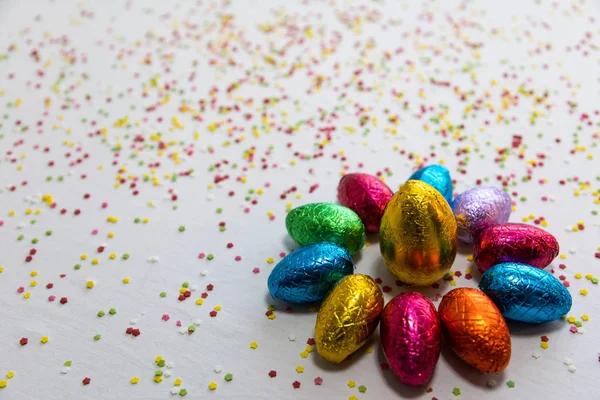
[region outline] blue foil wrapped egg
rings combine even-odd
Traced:
[[[453,191],[451,178],[448,169],[443,166],[434,164],[421,168],[413,173],[408,180],[420,180],[432,186],[451,204]]]
[[[318,242],[301,247],[295,250],[282,259],[274,268],[268,278],[268,289],[273,298],[296,304],[303,304],[322,300],[334,284],[345,276],[353,274],[354,270],[354,263],[348,251],[342,247],[329,242]]]
[[[560,281],[547,271],[524,264],[513,262],[506,262],[494,266],[485,272],[480,279],[479,288],[494,301],[505,318],[530,323],[543,323],[558,319],[570,311],[572,304],[572,296]]]

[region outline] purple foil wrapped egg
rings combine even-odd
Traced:
[[[441,346],[441,322],[435,307],[431,301],[420,293],[412,292],[405,292],[393,298],[385,307],[382,315],[380,331],[381,342],[384,353],[390,367],[396,376],[404,383],[411,386],[421,386],[429,381],[433,373],[440,354]]]
[[[456,218],[458,229],[458,238],[461,242],[468,243],[472,243],[480,232],[492,225],[507,223],[511,213],[511,200],[508,194],[504,191],[494,187],[484,186],[470,189],[464,192],[455,198],[452,204],[453,212]]]
[[[356,212],[364,223],[367,232],[378,232],[383,212],[393,193],[389,187],[378,178],[369,174],[359,173],[351,173],[342,177],[338,186],[338,199],[340,204]]]
[[[473,258],[480,271],[484,272],[497,264],[507,262],[515,262],[528,264],[534,267],[542,269],[549,265],[559,253],[559,245],[555,237],[548,232],[535,226],[519,223],[507,223],[489,227],[480,233],[473,248]]]

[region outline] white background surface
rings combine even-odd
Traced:
[[[190,398],[340,398],[453,398],[452,388],[461,388],[460,399],[598,398],[599,287],[573,274],[597,274],[600,263],[593,255],[600,243],[593,191],[600,186],[597,149],[598,49],[598,6],[597,2],[504,1],[500,2],[292,2],[234,1],[228,7],[224,2],[106,1],[98,2],[1,0],[0,5],[0,55],[16,46],[0,64],[0,130],[0,266],[0,376],[15,371],[0,399],[168,399],[175,378],[181,378]],[[316,313],[297,307],[289,314],[267,294],[266,279],[273,265],[265,261],[294,248],[283,226],[287,200],[294,206],[316,201],[333,201],[340,172],[392,170],[385,182],[396,189],[418,165],[398,149],[427,157],[432,144],[437,147],[430,163],[443,159],[457,181],[456,193],[472,187],[477,180],[515,173],[516,210],[511,221],[533,214],[549,221],[547,229],[559,239],[574,300],[571,316],[590,315],[583,334],[572,334],[566,321],[536,326],[510,324],[513,348],[512,362],[502,374],[491,377],[467,367],[445,347],[430,385],[420,389],[405,388],[389,371],[382,371],[377,334],[351,360],[339,366],[329,365],[314,352],[304,359],[299,356],[313,332]],[[462,142],[450,137],[445,148],[435,123],[428,132],[423,128],[434,113],[418,118],[420,106],[449,106],[446,122],[465,125]],[[385,299],[401,292],[381,260],[375,236],[357,260],[357,272],[379,277],[394,290]],[[239,105],[243,111],[223,116],[208,108],[201,123],[178,111],[182,98],[195,104],[217,86],[217,105]],[[285,94],[289,99],[267,109],[277,126],[315,117],[315,127],[303,125],[291,136],[261,127],[262,99]],[[159,73],[160,86],[176,78],[186,94],[170,93],[171,101],[150,114],[142,109],[159,101],[159,88],[148,88],[148,97],[142,98],[142,85]],[[114,188],[118,168],[128,165],[124,176],[142,177],[150,169],[136,163],[161,161],[156,173],[162,185],[138,181],[139,196],[132,196],[128,184]],[[160,155],[147,148],[134,160],[128,159],[133,136],[141,133],[149,144],[154,133],[161,132],[165,141],[184,141]],[[520,94],[518,104],[502,111],[502,90],[515,95],[522,84],[539,95],[548,89],[547,108]],[[375,89],[369,93],[342,88],[355,70],[372,61],[376,67],[359,78]],[[324,146],[322,159],[301,160],[294,152],[313,155],[319,142],[318,127],[336,126],[332,140]],[[156,355],[175,363],[171,377],[158,384],[152,382]],[[280,49],[294,34],[306,41],[275,57],[275,66],[264,61],[270,43]],[[254,67],[269,86],[258,86],[255,74],[228,99],[224,89]],[[462,119],[464,108],[485,95],[496,111],[481,110],[476,118]],[[463,273],[457,286],[476,286],[478,272],[470,282],[464,278],[469,249],[462,249],[452,269]],[[494,160],[499,148],[510,148],[513,134],[523,135],[523,148],[509,151],[503,170]],[[341,10],[363,18],[360,33],[340,23],[338,14]],[[363,137],[354,103],[370,109],[369,134]],[[430,84],[429,79],[448,80],[462,92],[475,91],[465,103],[451,89]],[[570,155],[582,112],[589,114],[593,126],[582,125],[578,144],[586,149]],[[532,182],[522,183],[529,161],[544,153],[544,167],[534,169]],[[167,155],[193,143],[196,152],[177,165]],[[466,174],[458,173],[457,149],[472,148]],[[211,54],[209,42],[218,47],[226,40],[240,48],[237,53]],[[321,45],[336,35],[343,39],[333,54],[323,57]],[[198,288],[186,302],[177,301],[178,290],[185,281]],[[315,75],[332,78],[317,93],[305,94]],[[291,79],[284,76],[293,62],[309,64],[318,59],[319,65],[298,70]],[[58,207],[30,203],[34,195],[51,194]],[[194,168],[194,175],[171,183],[163,175]],[[186,327],[197,319],[202,321],[193,335],[179,334],[177,319]],[[438,289],[417,289],[433,298],[451,288],[444,280]],[[337,119],[319,121],[321,111],[341,107]],[[590,32],[587,58],[573,47]],[[295,28],[262,32],[257,25],[279,23]],[[201,307],[194,303],[209,282],[215,286]],[[244,200],[249,190],[264,189],[255,206]],[[208,171],[208,167],[225,159],[239,167]],[[159,54],[171,53],[170,74],[165,74]],[[110,148],[120,141],[123,146],[117,167]],[[73,49],[77,62],[68,64],[59,51]],[[208,189],[216,174],[231,176],[218,187]],[[131,128],[115,128],[112,123],[128,115]],[[303,197],[278,198],[293,185]],[[207,126],[228,117],[233,121],[211,132]],[[393,51],[404,48],[381,68],[384,51]],[[255,169],[242,155],[255,146]],[[173,116],[178,116],[185,129],[168,130]],[[124,332],[129,325],[140,328],[141,335],[135,339]],[[274,321],[265,317],[269,303],[278,306]],[[387,121],[386,108],[401,118],[398,126]],[[558,182],[576,176],[591,187]],[[106,127],[106,142],[87,133]],[[90,157],[72,168],[68,162],[86,152]],[[96,312],[113,307],[119,312],[99,319]],[[368,388],[364,394],[346,384],[350,379]],[[375,23],[363,19],[370,9],[380,13]],[[68,96],[80,107],[60,110]],[[52,87],[61,71],[67,75],[56,92]],[[64,34],[69,42],[64,46],[48,43]],[[566,232],[579,221],[585,222],[585,231]],[[485,44],[479,51],[466,48],[465,41]],[[540,335],[550,337],[548,350],[540,349]],[[74,362],[67,375],[60,373],[65,359]],[[228,28],[221,25],[223,13],[234,16]],[[31,263],[23,262],[31,247],[38,251]],[[200,252],[215,254],[213,261],[197,259]],[[16,291],[21,285],[32,294],[28,300]],[[215,305],[223,306],[216,319],[208,315]],[[38,64],[29,55],[35,47],[42,56]],[[26,133],[16,126],[17,119],[32,127]],[[166,38],[162,44],[148,36],[149,31]],[[170,44],[175,26],[183,38]],[[567,370],[566,357],[578,368],[573,374]],[[149,224],[133,223],[135,217],[149,217]],[[169,188],[179,193],[177,202],[170,201]],[[540,115],[533,127],[528,120],[536,110]],[[498,113],[514,122],[497,124]],[[25,215],[27,208],[42,210],[40,215]],[[251,125],[258,125],[261,137],[252,135]],[[44,117],[44,98],[53,102]],[[218,222],[225,221],[228,230],[219,233]],[[402,100],[395,99],[391,89],[404,93]],[[107,223],[107,216],[118,216],[118,224]],[[207,390],[211,380],[219,385],[215,392]],[[27,347],[18,345],[22,336],[30,339]],[[195,70],[195,93],[188,77]],[[331,158],[342,150],[347,161]],[[499,383],[493,390],[486,385],[491,378]],[[324,378],[321,387],[312,383],[316,376]],[[474,75],[462,69],[472,61]],[[568,100],[579,104],[571,115]],[[245,122],[241,113],[251,113],[254,119]],[[228,136],[227,127],[244,127]],[[227,372],[234,374],[231,383],[222,379]],[[238,66],[223,66],[231,56]],[[209,66],[209,59],[219,59],[220,66]],[[38,340],[46,334],[50,341],[43,346]],[[217,364],[224,366],[220,375],[212,371]],[[107,250],[97,255],[96,248],[104,243]],[[141,379],[136,386],[128,382],[135,375]],[[64,295],[70,300],[65,306],[57,302]],[[86,288],[87,279],[96,282],[92,290]],[[454,30],[448,15],[462,28]],[[141,64],[147,53],[153,64]],[[19,108],[7,106],[22,98]],[[270,168],[261,169],[263,156]],[[303,30],[311,26],[313,39]],[[196,32],[185,27],[198,23]],[[241,42],[252,43],[246,52]],[[242,105],[251,96],[253,105]]]

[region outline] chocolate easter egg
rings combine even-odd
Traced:
[[[457,222],[458,230],[458,240],[465,243],[473,243],[475,237],[483,230],[492,225],[507,223],[511,213],[511,200],[508,194],[504,191],[495,187],[485,186],[478,186],[462,193],[453,200],[452,207]]]
[[[302,304],[322,300],[334,284],[343,277],[353,273],[354,269],[353,261],[347,250],[335,244],[327,242],[319,242],[298,248],[283,258],[274,268],[268,278],[268,288],[272,297],[291,303]]]
[[[354,274],[342,278],[333,288],[323,302],[318,312],[315,330],[315,342],[317,352],[328,361],[335,363],[339,363],[364,345],[377,327],[383,308],[383,295],[380,288],[373,279],[366,275]]]
[[[429,381],[433,373],[440,354],[441,344],[441,326],[438,314],[432,302],[420,293],[412,292],[405,292],[393,298],[385,307],[382,314],[380,329],[381,342],[384,354],[392,371],[404,383],[411,386],[423,385]]]
[[[457,250],[457,228],[455,218],[448,203],[437,190],[425,182],[417,180],[411,180],[404,184],[394,195],[387,205],[383,215],[379,236],[381,254],[389,270],[401,281],[409,284],[420,285],[429,285],[443,277],[445,273],[449,271],[455,259]]]
[[[542,323],[559,319],[570,311],[572,304],[572,298],[570,293],[560,281],[548,272],[525,264],[508,262],[496,265],[486,271],[482,276],[479,283],[479,288],[493,300],[505,318],[530,323]]]
[[[286,218],[286,227],[289,234],[299,245],[307,245],[312,243],[325,241],[333,243],[343,247],[353,254],[359,251],[363,246],[366,240],[364,224],[356,213],[347,207],[331,203],[311,203],[296,208],[289,212]]]
[[[482,273],[494,265],[505,262],[515,262],[524,263],[542,269],[549,265],[559,252],[559,245],[555,237],[548,232],[534,226],[520,223],[507,223],[489,227],[480,233],[474,245],[473,254],[474,261]]]
[[[443,298],[439,306],[439,313],[442,324],[442,330],[446,341],[457,355],[468,364],[483,372],[490,373],[496,373],[504,370],[510,361],[511,353],[511,340],[508,328],[500,311],[490,298],[478,289],[472,288],[459,288],[449,291]]]
[[[378,178],[372,175],[361,173],[351,173],[343,176],[338,185],[338,190],[337,194],[340,204],[351,209],[357,213],[363,222],[367,232],[378,232],[383,212],[387,203],[393,194],[390,188]]]
[[[434,164],[422,168],[414,172],[409,178],[409,180],[420,180],[432,186],[445,198],[449,204],[452,200],[452,181],[448,169],[443,166]]]

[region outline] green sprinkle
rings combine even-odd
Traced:
[[[212,260],[214,259],[214,255],[212,253],[207,255],[207,260]]]
[[[51,236],[53,232],[51,231],[53,230],[49,230],[45,232],[46,237],[47,236]]]
[[[19,235],[17,238],[18,241],[22,241],[24,239],[24,235]]]
[[[515,386],[515,382],[511,380],[510,380],[506,383],[509,388],[514,388]]]
[[[134,224],[135,222],[136,224],[140,222],[142,220],[139,218],[135,218],[134,220]]]
[[[227,373],[224,377],[225,381],[229,382],[233,379],[233,375],[231,373]]]
[[[101,335],[99,334],[97,334],[93,337],[94,341],[99,341],[101,339]]]
[[[31,223],[33,225],[34,225],[38,222],[35,220],[31,220],[30,224]]]
[[[115,315],[117,312],[116,308],[110,308],[109,313],[111,315]]]
[[[101,310],[99,311],[98,311],[97,315],[100,319],[101,318],[105,315],[105,312],[102,310]]]
[[[271,311],[275,311],[276,309],[275,305],[268,305],[268,310]]]
[[[81,265],[79,264],[75,264],[74,267],[75,270],[79,270],[81,267]]]
[[[361,393],[365,393],[367,390],[366,386],[362,385],[361,384],[358,388],[358,391]]]
[[[181,225],[182,226],[178,226],[180,227],[178,228],[180,232],[184,232],[185,230],[185,226]]]
[[[574,325],[579,328],[582,327],[582,322],[580,321],[576,321],[575,320]]]
[[[157,365],[162,368],[163,367],[165,366],[165,360],[162,360],[162,359],[158,361]]]
[[[160,297],[163,298],[167,297],[167,293],[163,291],[163,292],[160,293]]]
[[[461,390],[459,388],[455,387],[452,391],[453,395],[458,396],[461,394]]]
[[[520,201],[525,202],[527,201],[527,197],[526,196],[522,196],[521,198],[520,196]]]
[[[72,361],[70,360],[66,360],[68,361],[65,361],[63,365],[66,367],[71,367],[72,363]]]
[[[216,209],[216,213],[219,214],[221,214],[223,210],[223,209],[219,207],[219,208]]]
[[[184,282],[182,285],[182,287],[187,288],[189,287],[189,282]]]
[[[190,325],[189,327],[188,325],[188,332],[194,332],[196,328],[194,325]]]
[[[37,244],[39,240],[37,238],[33,238],[31,242],[33,244]]]
[[[598,284],[598,278],[595,277],[591,279],[591,282],[594,284]]]
[[[154,376],[161,376],[163,375],[163,371],[161,370],[156,370],[154,374]]]
[[[598,211],[596,210],[594,210],[590,213],[592,213],[592,215],[598,215]]]
[[[220,225],[219,230],[222,232],[226,231],[226,227],[225,226],[221,226]]]
[[[181,388],[183,389],[180,389],[179,394],[179,396],[183,397],[187,394],[187,390],[185,388]]]
[[[129,258],[129,254],[127,253],[126,253],[122,255],[122,259],[125,260],[127,260]]]

